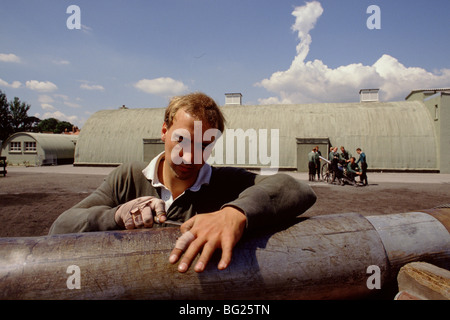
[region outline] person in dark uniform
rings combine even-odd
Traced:
[[[352,157],[352,154],[347,151],[344,147],[345,146],[342,146],[340,147],[341,151],[340,155],[343,162],[344,160],[346,166],[348,162],[349,162],[351,157]]]
[[[316,170],[316,148],[313,148],[311,152],[309,153],[308,154],[308,161],[309,177],[309,181],[314,181]]]
[[[320,181],[321,173],[321,160],[320,158],[322,155],[319,149],[319,146],[317,146],[315,147],[316,151],[316,161],[315,159],[316,169],[317,177],[318,181]]]
[[[367,164],[367,160],[366,156],[364,152],[362,152],[361,148],[357,148],[356,151],[359,155],[359,158],[356,163],[358,164],[361,163],[361,171],[360,180],[363,185],[366,186],[368,185],[367,170],[368,166]]]
[[[332,151],[331,151],[329,155],[329,159],[331,162],[332,175],[332,179],[331,183],[333,184],[335,181],[337,177],[339,184],[344,185],[343,180],[342,182],[343,172],[341,169],[340,170],[338,165],[342,159],[338,151],[337,147],[334,147]]]
[[[355,157],[351,157],[347,165],[347,177],[352,183],[355,187],[357,185],[355,179],[356,176],[359,175],[361,176],[363,174],[360,171],[359,165],[356,162],[356,161]]]

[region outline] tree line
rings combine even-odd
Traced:
[[[8,101],[6,96],[0,89],[0,141],[4,141],[11,135],[17,132],[44,132],[61,133],[66,130],[71,131],[74,125],[66,121],[60,121],[54,118],[50,118],[42,120],[33,116],[28,116],[28,112],[31,106],[27,103],[23,102],[17,97],[10,101]]]

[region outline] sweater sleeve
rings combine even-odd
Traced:
[[[110,187],[106,180],[100,187],[89,196],[73,207],[64,212],[55,220],[50,229],[49,234],[57,234],[74,233],[94,231],[101,231],[118,229],[114,216],[117,209],[111,197]]]
[[[143,189],[144,180],[141,171],[141,166],[131,165],[126,164],[118,167],[107,176],[99,188],[86,198],[73,207],[62,213],[54,222],[49,230],[49,234],[77,233],[82,232],[116,230],[121,228],[115,223],[115,213],[120,205],[141,195],[139,190]]]
[[[260,175],[255,176],[255,184],[247,188],[240,193],[237,199],[223,205],[225,206],[233,206],[243,211],[247,218],[247,229],[253,230],[258,228],[281,224],[302,214],[312,206],[316,200],[316,195],[310,186],[286,174],[278,174],[266,176]]]

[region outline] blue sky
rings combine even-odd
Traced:
[[[125,105],[130,108],[166,106],[171,96],[199,90],[210,95],[220,104],[224,104],[224,94],[228,92],[242,92],[244,104],[344,102],[357,102],[360,88],[380,88],[381,100],[402,101],[412,89],[450,87],[450,18],[450,1],[446,0],[320,0],[316,1],[290,0],[189,0],[146,1],[140,0],[44,1],[0,0],[0,88],[11,101],[16,96],[31,105],[30,114],[42,118],[54,117],[71,122],[81,127],[92,113],[105,109],[115,109]],[[67,29],[66,22],[71,15],[65,12],[71,4],[80,7],[81,29]],[[368,29],[366,23],[371,14],[366,12],[370,4],[380,7],[381,29]]]

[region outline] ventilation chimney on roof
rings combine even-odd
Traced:
[[[225,96],[225,105],[242,105],[242,94],[240,93],[226,93]]]
[[[377,102],[379,101],[379,97],[378,92],[379,94],[379,89],[361,89],[359,93],[360,95],[360,102]]]

